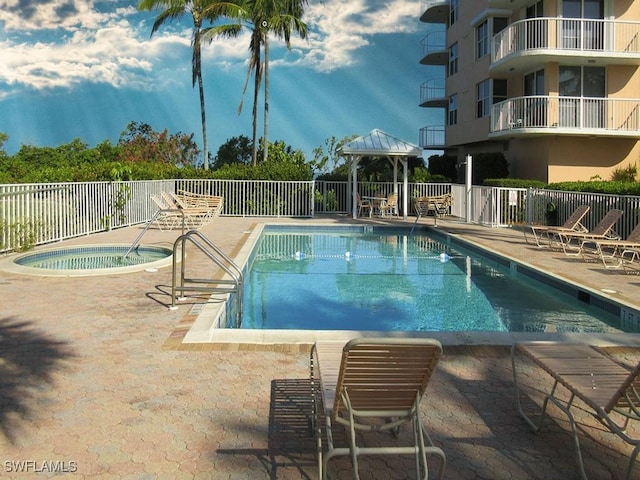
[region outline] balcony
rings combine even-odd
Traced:
[[[444,125],[433,125],[431,126],[426,126],[420,129],[419,134],[419,146],[425,149],[432,149],[439,150],[445,148],[445,130]]]
[[[448,104],[445,88],[445,78],[435,78],[425,81],[420,87],[420,107],[429,107],[446,108]]]
[[[421,13],[420,21],[427,23],[447,24],[449,16],[450,4],[449,0],[422,0],[421,5]]]
[[[587,97],[528,96],[524,97],[515,97],[493,105],[491,113],[491,125],[489,137],[518,137],[544,134],[565,135],[625,137],[640,137],[640,99],[596,98]]]
[[[494,74],[515,73],[523,73],[536,66],[555,61],[566,63],[570,57],[572,64],[595,64],[599,65],[616,64],[640,65],[640,22],[555,18],[534,18],[515,22],[492,38],[492,62],[489,70]]]
[[[446,46],[446,31],[429,32],[421,41],[421,46],[422,58],[419,63],[426,65],[438,65],[443,66],[447,65],[449,56],[448,50]]]

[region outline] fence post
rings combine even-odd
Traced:
[[[472,198],[472,156],[467,154],[465,163],[466,169],[465,179],[466,191],[466,210],[465,217],[466,223],[471,223],[471,216],[472,208],[471,210]]]

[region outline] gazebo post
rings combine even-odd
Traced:
[[[408,158],[405,157],[401,160],[403,165],[403,219],[407,220],[408,214],[408,194],[409,196],[408,187]]]
[[[358,211],[357,213],[358,208],[357,201],[357,167],[360,157],[358,156],[352,155],[350,156],[351,166],[351,177],[352,182],[351,186],[352,208],[352,218],[356,220]]]

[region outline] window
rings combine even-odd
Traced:
[[[501,79],[488,79],[476,85],[477,87],[477,110],[476,114],[477,118],[485,117],[491,115],[491,106],[507,99],[507,80]]]
[[[489,53],[489,29],[488,20],[484,20],[476,29],[477,51],[477,58],[481,58],[485,56]]]
[[[458,110],[457,103],[457,94],[453,94],[449,98],[448,124],[451,125],[456,125],[457,123],[457,108]]]
[[[493,17],[492,20],[493,26],[492,30],[492,34],[495,35],[502,31],[503,30],[508,26],[508,18],[506,17]]]
[[[545,95],[544,74],[544,70],[543,69],[527,74],[524,78],[524,95],[526,96]]]
[[[490,80],[488,79],[478,84],[477,85],[476,90],[477,106],[476,117],[481,118],[489,115],[490,105]]]
[[[450,26],[456,23],[456,22],[458,18],[458,0],[450,0],[450,18],[449,20]]]
[[[456,41],[449,49],[449,58],[448,75],[450,76],[458,72],[458,45]]]
[[[492,95],[492,104],[495,104],[507,100],[507,80],[503,79],[494,79],[492,83],[493,88]]]
[[[524,80],[524,92],[525,96],[524,101],[517,112],[518,118],[523,118],[526,126],[531,127],[544,127],[548,126],[547,115],[547,107],[548,99],[546,96],[544,70],[542,69],[525,75]]]

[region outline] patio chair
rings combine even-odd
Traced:
[[[529,240],[528,230],[530,230],[530,234],[533,238],[533,242],[539,247],[542,247],[541,242],[542,238],[546,238],[548,244],[550,241],[549,231],[564,231],[588,232],[587,228],[581,223],[589,211],[591,206],[585,205],[579,205],[561,226],[526,225],[523,231],[526,244],[532,244]]]
[[[620,239],[619,235],[615,233],[614,228],[618,220],[622,217],[623,211],[618,209],[611,209],[591,231],[584,232],[568,231],[560,229],[549,229],[550,240],[550,244],[559,243],[563,251],[566,255],[577,256],[582,254],[583,248],[588,241],[615,239]]]
[[[591,254],[600,258],[605,268],[610,269],[614,269],[622,267],[627,267],[637,262],[640,257],[640,223],[638,223],[626,238],[625,240],[617,239],[584,239],[582,253],[583,259],[587,260],[587,255]]]
[[[368,212],[368,216],[371,217],[372,213],[372,206],[371,202],[367,199],[363,200],[358,192],[356,197],[357,205],[358,216],[362,216],[363,212]]]
[[[319,478],[326,479],[329,460],[337,456],[350,455],[353,467],[354,478],[358,479],[358,457],[362,455],[416,455],[416,472],[424,479],[428,479],[427,454],[437,455],[441,459],[438,479],[442,478],[446,464],[445,453],[439,448],[434,446],[424,427],[420,414],[419,405],[442,351],[441,343],[432,339],[372,338],[356,338],[347,343],[327,342],[317,342],[312,348],[310,362],[312,383],[314,390],[314,416],[318,455]],[[397,433],[397,428],[406,423],[412,423],[414,442],[412,446],[357,446],[356,431],[392,431]],[[333,430],[337,423],[347,427],[349,447],[335,447]],[[323,412],[328,450],[323,458],[322,425],[321,416]]]
[[[399,216],[398,203],[398,194],[394,193],[390,193],[387,197],[385,202],[379,206],[379,211],[380,209],[381,216],[395,216],[395,217]]]
[[[581,400],[595,417],[608,429],[634,448],[631,454],[626,473],[626,479],[630,478],[635,460],[640,450],[640,437],[634,437],[626,431],[629,423],[640,419],[640,362],[631,372],[594,348],[586,345],[560,342],[524,342],[515,344],[512,348],[511,355],[513,376],[516,394],[516,404],[519,413],[535,432],[539,432],[549,401],[557,406],[567,417],[571,426],[578,463],[582,478],[587,479],[579,441],[577,424],[571,412],[576,397]],[[539,421],[535,423],[532,418],[523,411],[520,399],[520,392],[516,370],[516,358],[519,355],[529,358],[553,378],[554,382],[542,405]],[[568,400],[559,396],[557,392],[560,385],[570,393]]]
[[[434,216],[434,226],[437,225],[437,218],[448,214],[453,200],[453,197],[451,193],[447,193],[447,194],[435,196],[425,196],[416,198],[414,208],[415,208],[416,218],[411,231],[412,232],[420,218],[423,216],[428,216],[431,211]]]

